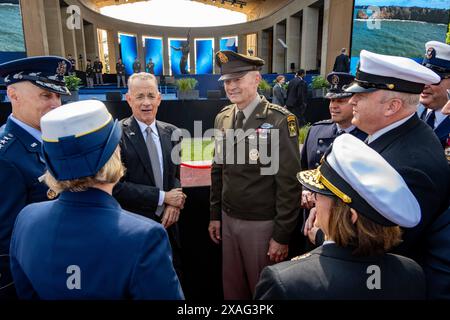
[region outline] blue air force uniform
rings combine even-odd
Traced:
[[[11,268],[19,298],[28,299],[182,299],[183,295],[178,279],[172,265],[170,254],[171,250],[167,234],[163,227],[150,219],[122,210],[116,200],[110,195],[98,189],[89,189],[83,192],[63,192],[57,200],[27,206],[18,216],[11,243]]]
[[[45,165],[41,151],[40,132],[10,115],[5,126],[0,133],[0,192],[2,201],[0,207],[0,299],[15,297],[15,292],[9,268],[9,249],[11,235],[15,219],[22,208],[31,203],[48,200],[46,194],[48,189],[45,184],[39,181],[39,177],[45,173]],[[12,61],[0,65],[0,74],[7,86],[22,81],[29,81],[33,84],[45,90],[62,94],[70,93],[65,86],[63,77],[70,62],[61,57],[34,57]],[[32,104],[26,107],[33,108]]]
[[[42,152],[48,170],[57,181],[68,181],[72,184],[79,179],[87,188],[82,191],[63,190],[57,200],[30,204],[18,214],[12,235],[10,250],[11,270],[19,299],[151,299],[172,300],[184,298],[179,281],[172,264],[171,251],[167,233],[162,225],[147,218],[124,211],[111,194],[114,181],[120,178],[123,169],[116,153],[122,132],[119,122],[114,120],[101,101],[88,100],[64,105],[49,112],[41,118],[42,137],[43,141]],[[104,186],[112,188],[109,194],[96,182],[89,189],[84,178],[95,177],[104,166]],[[111,166],[105,166],[111,158]]]

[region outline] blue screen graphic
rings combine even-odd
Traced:
[[[185,64],[185,72],[189,73],[189,51],[187,45],[187,40],[179,40],[171,39],[169,43],[170,47],[170,62],[172,75],[178,75],[183,74],[181,67]],[[185,49],[183,54],[183,44]],[[187,50],[187,55],[186,53]]]
[[[228,38],[221,38],[220,43],[220,49],[221,51],[226,50],[237,52],[237,38],[235,37],[230,37]]]
[[[213,39],[205,39],[203,40],[196,40],[196,74],[213,74]]]
[[[155,64],[154,69],[155,75],[162,75],[163,73],[163,44],[162,39],[150,38],[145,38],[145,62],[147,65],[151,57],[153,63]]]
[[[133,71],[132,66],[137,56],[137,47],[136,36],[120,34],[121,54],[122,60],[125,65],[127,75],[128,74],[129,75],[133,74]]]

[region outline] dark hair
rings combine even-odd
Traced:
[[[304,75],[305,74],[305,70],[303,69],[299,69],[296,74],[302,76],[300,75]]]

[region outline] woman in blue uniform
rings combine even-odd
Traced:
[[[11,266],[18,296],[23,299],[184,299],[183,294],[171,261],[171,250],[166,232],[161,225],[149,219],[124,211],[111,195],[113,187],[124,173],[118,145],[121,134],[120,125],[112,117],[103,103],[96,101],[82,101],[63,106],[48,113],[41,120],[44,156],[48,170],[44,177],[51,195],[59,195],[57,200],[29,205],[20,212],[16,221],[11,242]]]
[[[419,265],[411,259],[396,255],[386,253],[401,241],[401,232],[399,226],[410,228],[418,224],[421,217],[419,204],[399,174],[377,153],[357,138],[349,134],[343,134],[335,139],[331,149],[318,169],[299,172],[298,179],[303,185],[315,193],[317,214],[315,224],[325,232],[325,241],[322,246],[300,257],[265,268],[262,273],[254,295],[258,299],[425,299],[425,283],[423,271]]]

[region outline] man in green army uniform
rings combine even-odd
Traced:
[[[285,108],[269,103],[265,98],[258,95],[257,90],[261,77],[260,70],[264,62],[261,58],[243,55],[230,51],[219,51],[216,55],[216,62],[220,68],[227,96],[233,104],[222,109],[215,119],[215,155],[211,172],[212,183],[211,190],[211,213],[209,231],[211,239],[216,243],[223,242],[223,282],[225,299],[251,299],[261,271],[265,266],[282,261],[287,257],[289,240],[297,222],[300,199],[300,187],[295,177],[300,167],[300,157],[298,139],[298,123],[296,117]]]

